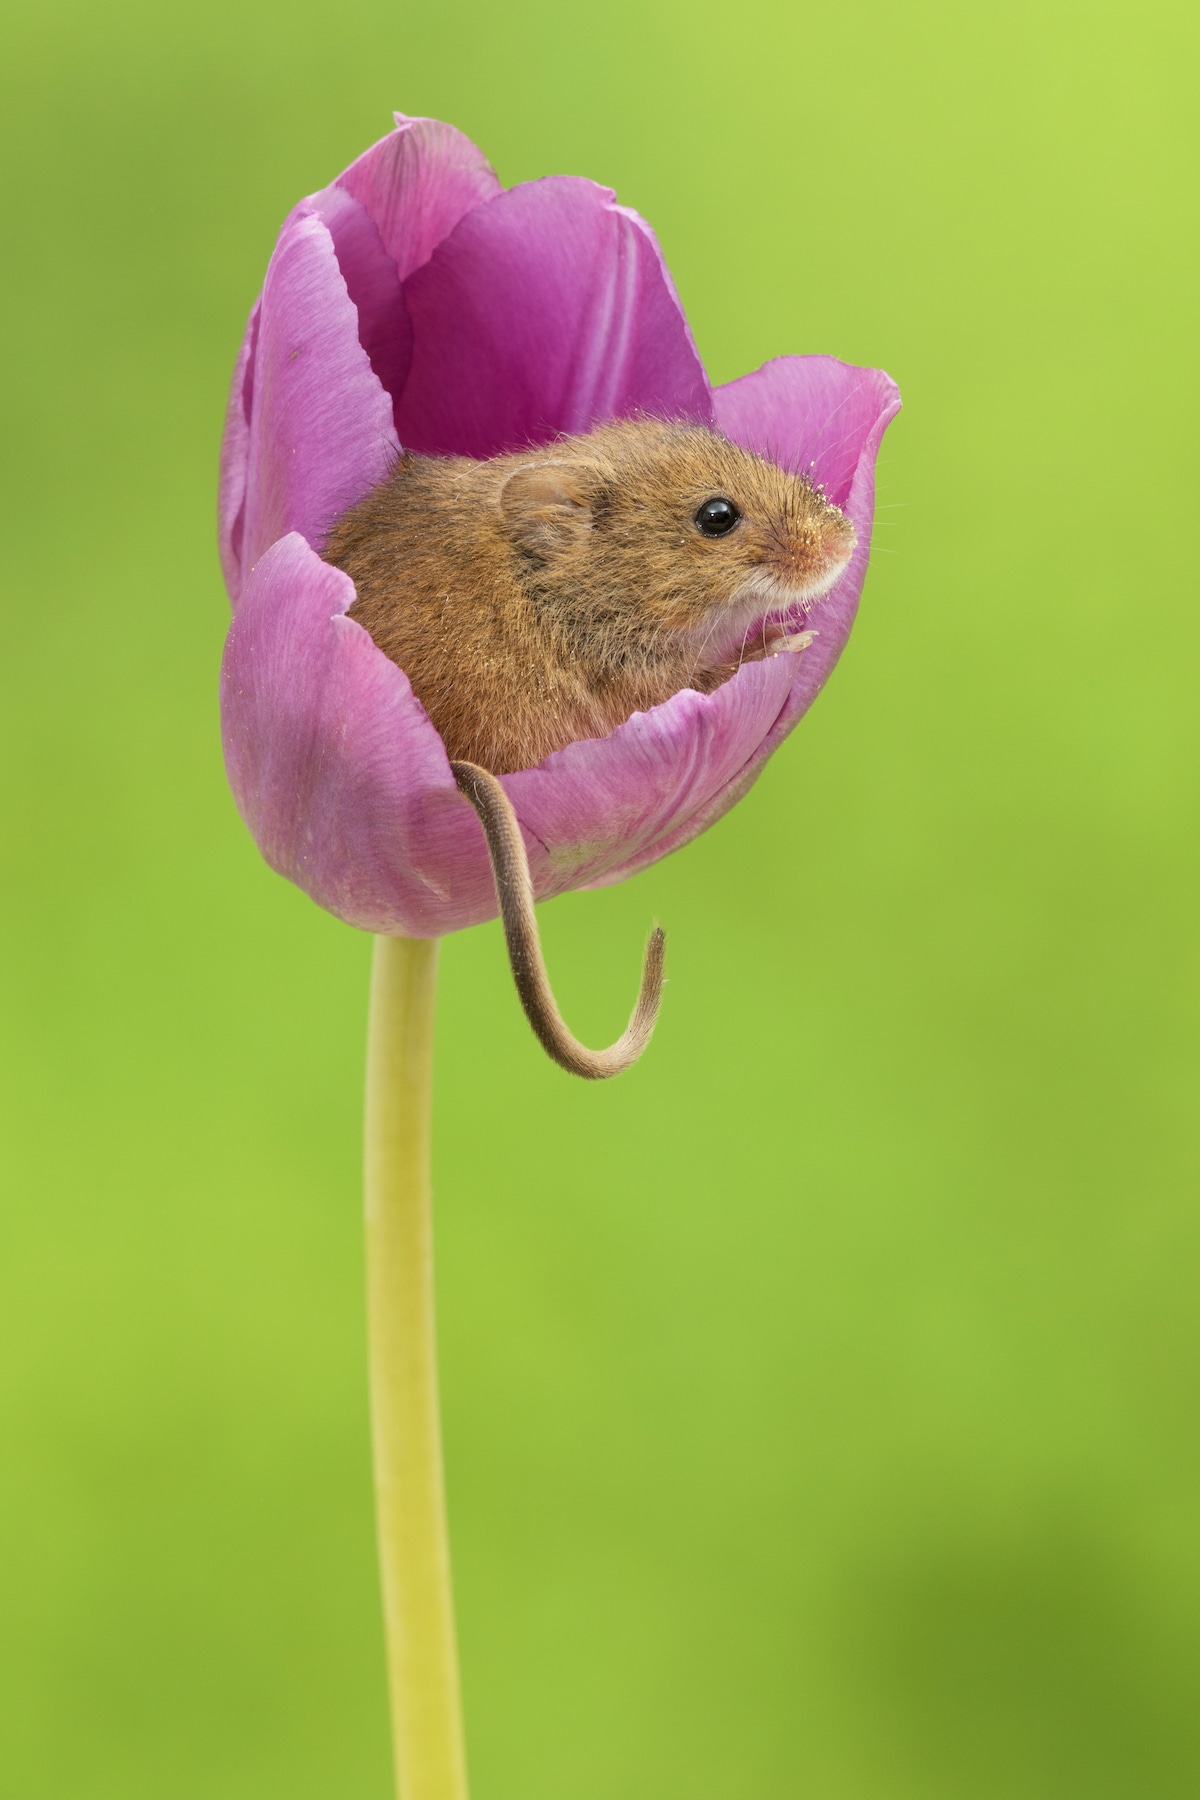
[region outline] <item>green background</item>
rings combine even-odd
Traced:
[[[1200,1309],[1197,1305],[1197,848],[1194,9],[1180,4],[689,4],[380,6],[376,0],[211,0],[203,7],[22,0],[0,57],[4,183],[3,688],[0,1795],[11,1800],[386,1800],[390,1781],[366,1434],[358,1167],[368,945],[262,866],[223,786],[214,687],[226,615],[211,526],[218,427],[239,332],[283,213],[386,129],[390,106],[451,118],[485,147],[506,182],[564,170],[609,181],[656,225],[714,379],[784,351],[825,351],[890,369],[907,402],[882,451],[878,545],[856,634],[831,687],[746,801],[702,841],[620,889],[554,901],[543,920],[563,1008],[583,1036],[610,1037],[624,1019],[648,922],[668,927],[671,983],[654,1047],[631,1077],[595,1090],[550,1067],[520,1019],[494,926],[445,944],[437,1061],[439,1296],[455,1567],[475,1800],[1171,1800],[1200,1792]]]

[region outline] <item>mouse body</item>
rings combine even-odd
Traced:
[[[327,536],[322,555],[354,580],[357,597],[349,613],[405,672],[452,757],[501,774],[534,765],[572,741],[602,735],[688,686],[710,692],[752,657],[801,651],[811,638],[777,621],[831,588],[855,549],[854,525],[810,483],[701,426],[636,418],[488,461],[403,454],[388,477],[337,521]]]

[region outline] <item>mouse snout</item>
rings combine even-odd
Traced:
[[[830,586],[852,555],[857,540],[852,522],[837,509],[830,507],[794,526],[788,534],[778,573],[787,584],[809,594],[823,591]]]

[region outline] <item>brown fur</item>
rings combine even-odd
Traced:
[[[405,672],[453,757],[502,773],[530,766],[573,740],[600,735],[688,686],[710,692],[745,660],[805,644],[768,621],[831,586],[854,548],[854,527],[811,484],[703,429],[642,420],[614,424],[534,450],[484,461],[404,455],[388,478],[334,525],[324,555],[353,579],[358,595],[349,613]],[[726,536],[709,538],[694,523],[698,507],[717,495],[733,500],[743,517]]]

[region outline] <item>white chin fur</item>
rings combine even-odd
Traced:
[[[843,561],[822,577],[803,585],[788,584],[766,573],[757,576],[734,596],[722,621],[720,658],[735,654],[739,643],[764,621],[781,621],[791,614],[806,615],[813,601],[831,589],[844,572],[847,564]],[[714,636],[710,631],[707,641],[710,650],[715,649]]]
[[[821,577],[802,585],[789,584],[770,574],[761,574],[739,591],[730,605],[749,620],[765,613],[785,614],[798,607],[806,611],[811,602],[830,590],[843,573],[848,563],[842,561]]]

